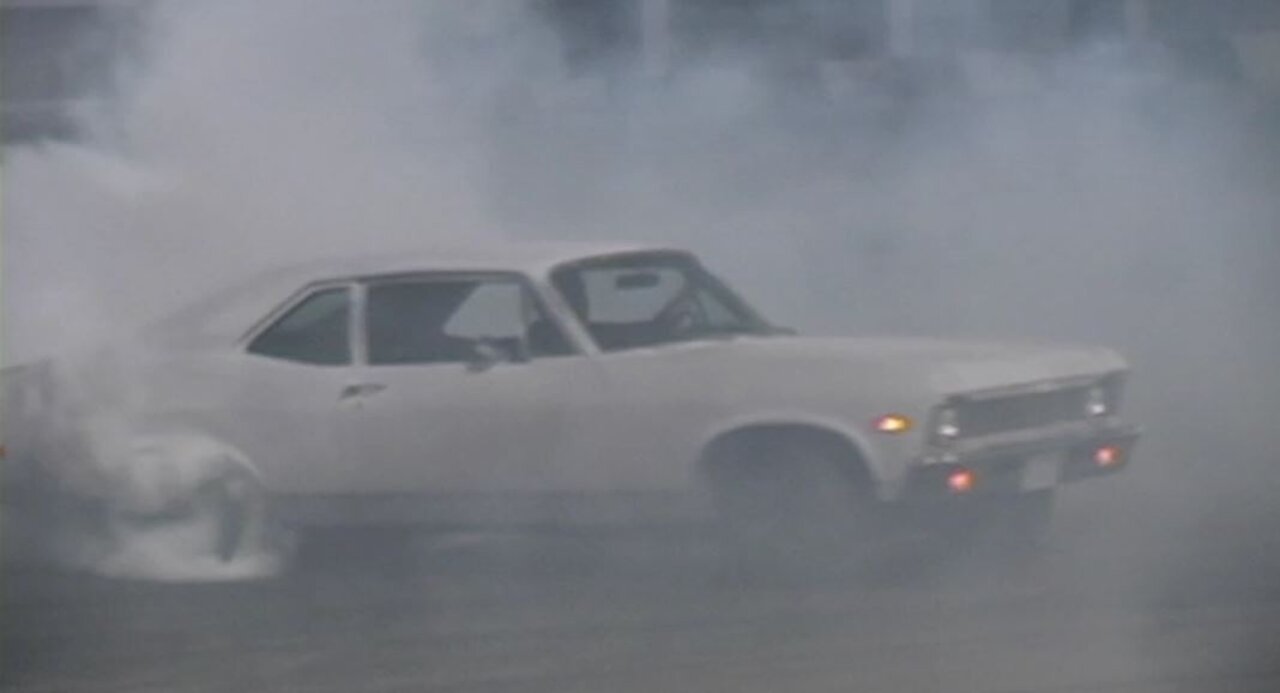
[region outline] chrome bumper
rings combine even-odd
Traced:
[[[1112,474],[1128,467],[1141,430],[1135,426],[1111,422],[1106,424],[1068,425],[1048,431],[1026,432],[960,442],[950,447],[931,450],[921,457],[908,476],[902,499],[913,499],[1017,493],[1043,489],[1088,478]],[[973,483],[965,490],[957,491],[949,482],[955,475],[968,471]],[[1043,469],[1033,470],[1033,465],[1057,466],[1056,472],[1045,476]],[[1040,474],[1041,478],[1032,481],[1031,474]]]

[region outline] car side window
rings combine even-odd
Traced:
[[[473,340],[488,338],[492,339],[523,338],[526,327],[523,300],[523,286],[512,281],[478,283],[443,326],[443,332],[450,337]]]
[[[248,347],[249,352],[263,356],[316,365],[342,365],[351,363],[351,351],[349,333],[351,303],[350,290],[346,286],[317,291],[293,307],[253,340]]]
[[[501,350],[511,360],[521,360],[526,356],[556,356],[571,354],[573,349],[557,325],[550,321],[520,282],[502,277],[488,278],[452,278],[390,281],[371,284],[367,292],[365,316],[369,363],[373,365],[469,362],[476,357],[478,344],[484,343]]]

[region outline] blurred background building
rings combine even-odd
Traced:
[[[128,49],[137,29],[143,3],[129,0],[0,0],[0,131],[5,142],[69,136],[74,130],[76,112],[97,98],[105,96],[112,82],[112,71],[117,58]]]
[[[566,64],[577,70],[610,69],[660,78],[687,65],[737,55],[767,56],[757,68],[787,89],[831,90],[848,77],[881,76],[909,83],[921,79],[982,80],[985,66],[1011,62],[990,58],[1014,56],[1034,70],[1037,59],[1101,45],[1125,46],[1157,55],[1187,74],[1231,82],[1280,99],[1280,3],[1276,0],[531,0],[537,12],[553,25],[563,41]],[[73,131],[77,110],[110,92],[117,56],[135,46],[142,11],[155,0],[4,0],[0,7],[0,114],[5,142],[67,136]]]

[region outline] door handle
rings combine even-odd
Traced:
[[[342,388],[339,397],[340,400],[346,400],[361,397],[368,397],[384,390],[388,386],[378,383],[358,383],[356,384],[349,384]]]

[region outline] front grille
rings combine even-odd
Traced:
[[[1075,386],[1044,392],[1021,393],[991,398],[961,400],[955,408],[958,428],[962,437],[969,438],[1043,427],[1061,423],[1082,420],[1087,417],[1086,410],[1089,393],[1089,386]]]

